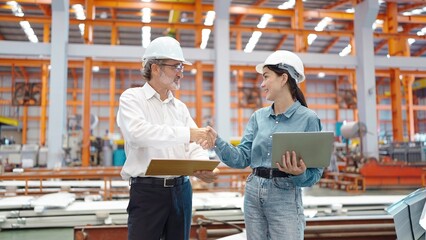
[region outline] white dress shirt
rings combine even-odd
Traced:
[[[159,94],[147,83],[142,87],[134,88],[130,88],[123,92],[119,101],[119,109],[117,115],[117,123],[124,137],[125,143],[126,160],[121,172],[121,176],[126,180],[131,177],[144,176],[149,162],[153,158],[178,159],[208,159],[208,152],[195,143],[190,143],[190,128],[197,128],[196,124],[190,115],[189,111],[185,104],[174,97],[170,90],[166,100],[162,101]]]

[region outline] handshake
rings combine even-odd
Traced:
[[[204,149],[211,149],[215,146],[215,142],[217,138],[217,133],[214,129],[209,126],[208,126],[204,128],[190,128],[190,142],[194,142],[200,145]]]

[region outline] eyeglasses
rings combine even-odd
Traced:
[[[165,66],[173,67],[176,73],[181,72],[185,71],[184,70],[184,65],[181,63],[174,65],[169,64],[165,64],[162,63],[158,65]]]

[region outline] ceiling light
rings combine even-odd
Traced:
[[[278,6],[278,9],[286,10],[287,9],[293,8],[295,4],[295,0],[290,0],[286,2],[285,2],[282,4]]]
[[[324,78],[325,77],[325,73],[323,72],[319,72],[318,75],[319,78]]]
[[[212,26],[215,18],[215,11],[208,11],[206,15],[206,17],[204,23],[205,26]]]
[[[348,55],[351,51],[351,44],[348,44],[339,54],[339,56],[343,56],[341,57]]]
[[[262,34],[262,32],[258,31],[254,31],[252,34],[252,35],[244,50],[244,52],[249,53],[253,51],[256,45]]]
[[[263,14],[263,16],[262,16],[260,21],[257,26],[259,28],[265,28],[267,25],[269,21],[272,17],[272,15],[270,14]]]
[[[309,34],[307,38],[308,42],[308,45],[311,45],[317,37],[317,35],[315,34]]]
[[[83,7],[81,4],[75,4],[71,6],[74,11],[74,13],[77,19],[80,20],[85,20],[86,18]],[[83,37],[84,33],[85,25],[84,23],[80,23],[78,26],[80,31],[80,33]]]
[[[9,1],[5,3],[10,6],[11,6],[11,9],[14,15],[18,17],[23,17],[24,15],[23,11],[20,4],[15,1]]]
[[[142,14],[142,18],[141,18],[143,23],[150,23],[151,21],[151,8],[143,8],[141,11],[143,15]]]
[[[74,11],[75,15],[78,20],[85,20],[86,18],[84,11],[84,9],[82,5],[80,4],[75,4],[71,6]]]
[[[25,33],[30,42],[36,43],[39,42],[38,38],[35,34],[35,33],[30,24],[28,21],[20,21],[19,23],[21,27]],[[24,14],[20,5],[15,1],[8,1],[6,4],[12,7],[11,8],[11,9],[14,15],[18,17],[22,17],[25,15]]]
[[[211,29],[202,29],[202,40],[200,45],[200,49],[205,49],[207,45],[209,38],[210,32],[211,34]]]
[[[326,17],[324,18],[319,22],[315,28],[315,31],[323,31],[327,26],[327,25],[333,21],[333,19],[329,17]]]
[[[149,26],[145,26],[141,28],[142,34],[142,44],[143,48],[147,48],[151,41],[151,27]]]

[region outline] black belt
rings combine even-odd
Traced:
[[[181,185],[187,181],[189,179],[184,176],[179,176],[181,177],[171,178],[166,178],[146,177],[139,177],[133,178],[135,177],[130,178],[130,183],[132,184],[137,183],[146,184],[150,184],[154,186],[168,187],[172,187],[176,186]]]
[[[281,171],[277,169],[261,167],[259,167],[253,169],[253,174],[260,177],[270,179],[276,177],[287,177],[292,176],[292,175]]]

